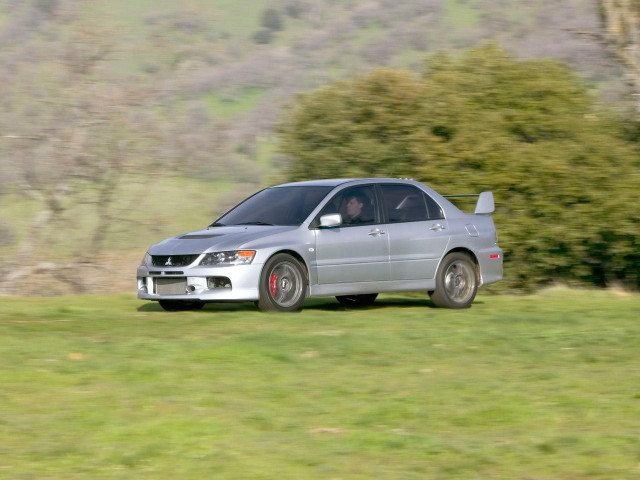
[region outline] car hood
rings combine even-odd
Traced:
[[[281,233],[298,229],[298,226],[231,226],[227,227],[214,227],[183,234],[167,239],[152,246],[149,250],[150,255],[181,255],[207,253],[217,251],[237,250],[242,248],[249,242]]]

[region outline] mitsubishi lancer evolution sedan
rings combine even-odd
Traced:
[[[254,301],[262,311],[294,311],[300,309],[306,297],[334,296],[344,306],[360,306],[372,304],[380,292],[424,291],[430,293],[432,302],[438,307],[467,308],[473,303],[478,287],[499,281],[502,277],[503,251],[498,247],[496,230],[490,214],[495,210],[492,192],[479,193],[474,214],[465,214],[446,198],[424,184],[409,179],[365,178],[308,181],[284,184],[263,189],[237,205],[206,228],[167,239],[150,247],[137,271],[138,298],[156,301],[166,310],[198,310],[207,302]]]

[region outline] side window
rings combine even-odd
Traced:
[[[338,193],[328,202],[320,213],[318,218],[323,215],[339,213],[342,217],[342,226],[368,225],[378,223],[378,217],[373,186],[369,185],[365,185],[346,189]]]
[[[441,208],[430,196],[425,193],[424,196],[427,206],[429,216],[429,220],[444,219],[444,215]]]
[[[407,185],[400,185],[382,184],[381,188],[384,206],[389,223],[424,221],[429,220],[424,196],[422,191],[414,187]]]

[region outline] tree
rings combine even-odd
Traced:
[[[291,158],[287,174],[289,179],[371,176],[414,177],[445,193],[474,193],[493,189],[498,207],[495,217],[502,247],[506,250],[505,285],[517,288],[531,287],[557,280],[588,282],[603,286],[617,281],[640,287],[638,272],[640,264],[640,214],[626,205],[640,188],[638,151],[623,139],[623,124],[593,100],[586,85],[563,63],[547,60],[518,61],[495,46],[488,45],[455,58],[439,54],[428,61],[422,78],[399,70],[378,70],[357,79],[340,82],[302,96],[286,111],[279,129],[281,150]]]
[[[606,31],[606,38],[610,46],[623,67],[627,78],[635,97],[634,105],[636,113],[640,114],[640,4],[633,0],[600,0],[599,2]]]
[[[55,278],[71,285],[78,292],[86,291],[86,269],[100,268],[95,259],[102,253],[110,229],[117,219],[113,214],[113,206],[121,180],[131,165],[138,146],[149,140],[151,133],[148,129],[138,129],[131,118],[145,98],[145,89],[96,80],[96,72],[105,62],[111,50],[109,35],[87,28],[74,29],[65,43],[53,45],[47,63],[36,67],[30,64],[18,66],[12,82],[2,86],[8,114],[0,123],[0,129],[6,153],[17,165],[18,184],[25,195],[38,200],[40,207],[27,233],[20,243],[20,248],[0,276],[0,291],[15,292],[21,281],[34,273],[55,273]],[[95,222],[88,240],[78,246],[73,258],[59,264],[45,260],[53,247],[73,243],[69,225],[65,225],[82,204],[91,204],[95,213]],[[55,238],[62,225],[66,231],[63,239]],[[51,74],[39,76],[38,67]]]

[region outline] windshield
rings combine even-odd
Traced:
[[[288,187],[272,187],[261,191],[250,197],[238,205],[214,222],[211,226],[246,225],[279,225],[298,226],[304,221],[323,198],[331,191],[333,187],[321,186],[290,186]]]

